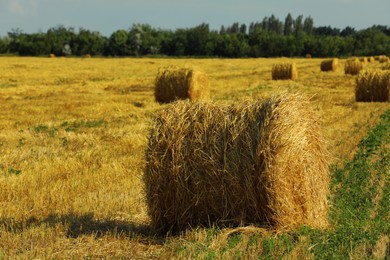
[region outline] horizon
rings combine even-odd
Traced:
[[[376,25],[389,26],[390,19],[387,14],[390,9],[390,0],[373,0],[368,2],[364,0],[330,0],[325,3],[320,1],[298,0],[294,4],[287,0],[281,0],[275,1],[267,0],[260,3],[254,0],[244,0],[239,3],[229,0],[217,0],[213,2],[201,0],[195,3],[188,1],[170,0],[166,3],[162,3],[158,0],[136,1],[114,0],[109,3],[99,0],[94,1],[88,0],[82,1],[70,0],[66,1],[32,0],[0,0],[0,37],[5,36],[14,29],[19,29],[24,33],[47,32],[48,29],[59,26],[77,29],[83,28],[92,31],[96,31],[107,37],[118,30],[131,28],[133,24],[147,24],[156,29],[172,30],[192,28],[203,23],[208,24],[211,30],[218,30],[223,26],[229,26],[237,22],[248,26],[253,22],[261,22],[263,18],[273,15],[283,23],[289,12],[294,19],[300,15],[313,18],[315,27],[328,26],[342,30],[348,26],[358,30],[366,29]]]

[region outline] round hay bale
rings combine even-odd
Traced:
[[[361,62],[364,64],[368,63],[368,61],[367,57],[360,57],[359,60]]]
[[[390,101],[390,71],[385,70],[381,71],[380,70],[376,71],[363,70],[359,74],[356,79],[355,96],[356,101],[371,102],[383,102]]]
[[[382,65],[382,70],[390,70],[390,62],[388,62]]]
[[[288,79],[292,80],[296,80],[298,77],[298,72],[297,67],[295,63],[281,63],[279,64],[274,64],[272,68],[272,79],[275,80],[288,80]]]
[[[146,166],[143,178],[149,214],[154,227],[163,232],[178,232],[192,227],[218,225],[226,226],[256,223],[283,229],[294,229],[303,224],[321,228],[327,226],[328,165],[317,117],[308,99],[297,94],[289,95],[284,94],[265,100],[249,101],[227,105],[200,102],[194,103],[182,101],[171,104],[159,112],[154,119],[154,125],[149,134],[149,142],[146,154]]]
[[[339,61],[336,57],[335,59],[327,60],[322,61],[320,67],[322,72],[323,71],[336,71],[338,69],[339,65]]]
[[[89,58],[93,57],[89,54],[85,54],[84,56],[83,54],[83,58]]]
[[[385,56],[386,55],[383,55],[379,56],[379,62],[381,63],[385,63],[389,61],[390,61],[389,57]]]
[[[55,58],[56,57],[55,54],[49,54],[48,57],[51,58]]]
[[[205,73],[194,69],[188,68],[183,67],[183,68],[171,66],[166,68],[160,69],[156,77],[155,82],[155,98],[157,102],[162,103],[169,103],[178,100],[188,99],[193,100],[209,99],[210,94],[209,87],[208,78]]]
[[[347,60],[345,64],[345,69],[344,67],[345,73],[345,74],[356,75],[363,69],[363,63],[358,60]]]
[[[309,53],[308,52],[305,56],[305,58],[310,59],[312,58],[312,55]]]

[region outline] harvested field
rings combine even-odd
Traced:
[[[313,110],[318,116],[318,127],[323,135],[333,169],[339,169],[357,154],[359,142],[379,120],[379,116],[390,107],[388,102],[355,102],[355,78],[341,70],[330,73],[320,73],[319,68],[322,60],[317,58],[305,59],[179,59],[157,58],[58,58],[0,57],[0,153],[0,259],[20,259],[147,258],[206,258],[217,252],[216,257],[236,258],[236,251],[244,252],[250,258],[256,258],[270,248],[277,248],[286,257],[303,256],[338,239],[330,236],[333,227],[348,226],[349,222],[333,218],[330,229],[323,234],[325,243],[314,239],[322,235],[321,231],[304,229],[296,233],[282,233],[276,229],[250,225],[233,229],[212,228],[206,229],[194,227],[181,234],[161,236],[154,230],[149,215],[143,180],[146,164],[145,152],[148,147],[148,135],[153,126],[153,119],[158,112],[172,105],[156,103],[154,93],[155,79],[159,69],[170,65],[198,67],[208,76],[211,101],[228,107],[235,103],[267,99],[280,92],[291,94],[299,92],[308,97]],[[292,80],[273,80],[270,72],[272,64],[295,63],[299,71],[299,78]],[[356,183],[355,172],[347,168],[346,172],[335,170],[331,180],[337,180],[331,190]],[[367,179],[374,189],[386,186],[386,178],[380,177],[384,170],[377,166],[369,169],[379,173]],[[372,163],[386,162],[386,146],[369,141],[378,149]],[[385,188],[375,200],[356,200],[355,202],[377,201],[378,212],[367,214],[380,218],[384,208],[381,197],[386,198]],[[335,214],[347,208],[348,204],[331,205]],[[372,188],[354,190],[353,194],[372,193]],[[382,63],[367,63],[368,68],[381,69]],[[364,248],[376,248],[376,240],[369,244],[364,244]],[[367,229],[359,227],[353,231],[366,233]],[[350,172],[352,178],[346,183],[342,182]],[[339,59],[341,65],[345,64],[345,59]],[[330,193],[331,199],[338,194]],[[337,248],[347,246],[336,244]]]

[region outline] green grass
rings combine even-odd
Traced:
[[[368,134],[358,145],[358,150],[352,160],[346,161],[342,167],[331,166],[332,177],[330,202],[331,208],[329,215],[331,226],[326,230],[322,231],[303,226],[297,231],[279,234],[263,234],[259,232],[250,234],[235,234],[231,236],[219,247],[214,246],[225,231],[216,229],[206,230],[205,237],[196,241],[188,241],[183,244],[179,243],[175,246],[180,257],[203,258],[209,259],[232,258],[237,259],[255,256],[259,259],[279,259],[285,257],[291,257],[323,259],[373,259],[382,258],[389,259],[390,254],[388,242],[384,242],[385,252],[378,252],[378,242],[382,236],[389,236],[390,226],[389,214],[390,188],[389,182],[390,178],[390,108],[381,116],[379,124],[373,129]],[[244,236],[248,237],[244,242]],[[294,252],[299,247],[303,247]]]

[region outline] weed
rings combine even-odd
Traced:
[[[12,175],[19,175],[23,172],[21,170],[10,167],[8,170],[8,173]]]

